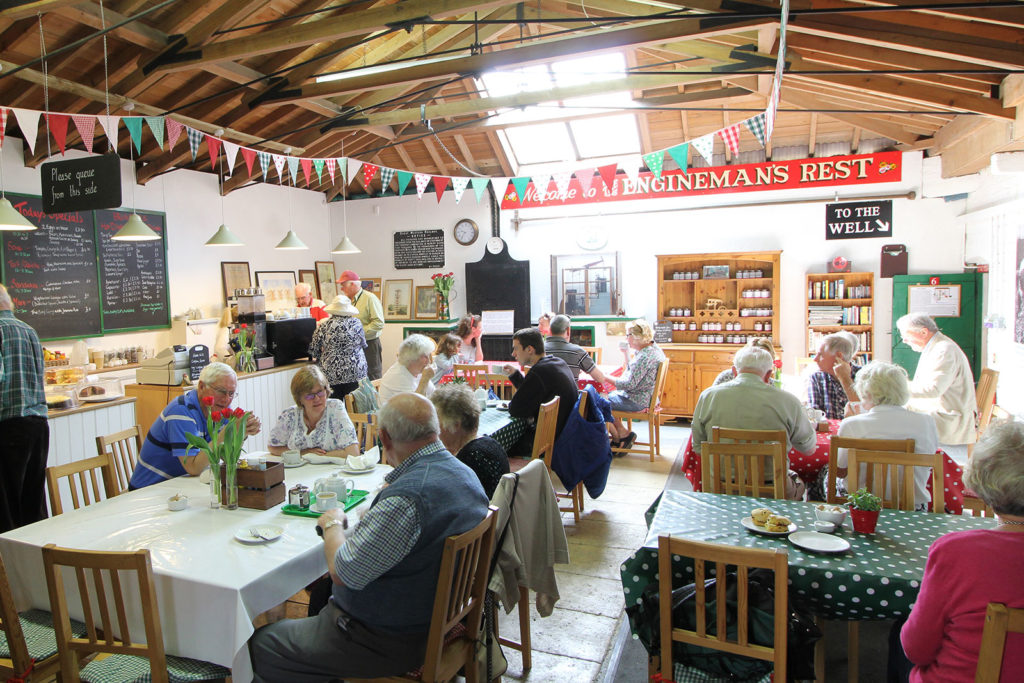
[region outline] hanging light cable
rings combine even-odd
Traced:
[[[308,248],[291,228],[292,222],[292,205],[291,196],[289,192],[289,199],[288,203],[289,211],[289,229],[285,237],[276,245],[275,249],[282,250],[306,250]]]
[[[124,226],[112,236],[111,240],[122,241],[148,241],[159,240],[160,236],[145,224],[136,212],[135,193],[136,175],[134,161],[132,140],[129,138],[129,146],[131,169],[131,202],[132,212]],[[123,107],[130,112],[134,107],[134,103],[129,102]]]
[[[343,209],[343,238],[331,251],[332,254],[348,254],[361,253],[361,251],[349,238],[347,234],[347,182],[343,181],[342,193],[343,197],[342,203]],[[342,140],[342,158],[344,158],[344,143]],[[343,179],[346,176],[342,174]]]
[[[223,159],[219,157],[219,181],[222,222],[218,229],[210,239],[205,244],[205,246],[244,246],[243,242],[234,235],[226,225],[225,212],[224,182],[223,165]],[[217,135],[222,135],[224,131],[217,131]]]

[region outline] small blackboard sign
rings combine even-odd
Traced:
[[[201,344],[197,344],[189,348],[189,357],[190,377],[192,381],[197,381],[201,372],[210,362],[209,350],[207,346]]]
[[[394,233],[394,268],[399,269],[438,268],[443,267],[445,263],[444,242],[444,230],[415,230]]]
[[[654,332],[654,341],[657,343],[671,343],[672,341],[673,323],[669,321],[658,321],[653,324]]]
[[[860,202],[849,202],[826,204],[825,236],[826,240],[889,237],[893,236],[892,200],[875,200]]]
[[[43,201],[43,210],[47,213],[120,207],[121,203],[121,180],[119,158],[114,153],[82,158],[44,163],[41,168],[41,177]]]

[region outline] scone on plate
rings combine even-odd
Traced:
[[[788,531],[791,521],[786,517],[772,514],[767,520],[765,526],[766,530],[772,532],[783,532]]]
[[[763,527],[765,526],[768,519],[775,514],[773,511],[767,508],[757,508],[750,513],[752,521],[756,526]]]

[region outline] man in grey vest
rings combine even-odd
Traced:
[[[447,452],[439,438],[439,422],[430,400],[407,392],[393,397],[378,413],[384,458],[395,469],[385,477],[386,484],[357,525],[349,531],[347,517],[339,508],[322,514],[317,523],[323,533],[325,558],[333,584],[332,598],[318,615],[304,619],[286,619],[259,629],[250,641],[255,683],[321,681],[327,678],[367,678],[399,675],[422,666],[445,538],[471,530],[486,516],[488,500],[474,472]]]

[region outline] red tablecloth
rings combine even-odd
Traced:
[[[806,482],[814,482],[821,470],[829,463],[829,446],[832,435],[838,432],[840,420],[829,420],[829,432],[816,432],[817,446],[813,454],[807,455],[791,449],[788,455],[790,468],[794,471]],[[963,470],[949,456],[944,454],[945,503],[946,511],[955,514],[961,514],[963,510],[962,502],[964,493]],[[694,491],[702,491],[701,472],[701,456],[692,449],[692,434],[686,444],[682,469],[683,473],[693,486]],[[931,488],[931,479],[929,479],[929,491]]]
[[[613,385],[598,382],[590,377],[587,373],[582,373],[577,380],[578,389],[583,390],[589,385],[594,386],[599,393],[606,394],[614,389]],[[488,361],[486,360],[476,364],[484,364],[489,365],[492,373],[503,374],[503,367],[507,361]],[[443,377],[437,382],[440,384],[446,384],[451,382],[454,378],[454,373],[449,373]],[[623,368],[619,367],[609,371],[607,374],[614,376],[621,376]],[[512,385],[509,381],[505,385]]]

